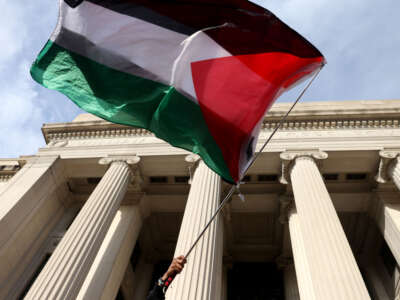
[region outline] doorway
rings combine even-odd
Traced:
[[[274,263],[234,263],[232,268],[228,272],[228,300],[284,300],[283,272],[278,269]]]

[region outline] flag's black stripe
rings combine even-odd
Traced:
[[[65,28],[62,28],[54,41],[57,45],[69,50],[70,51],[95,61],[106,66],[126,73],[145,78],[150,80],[164,83],[157,75],[150,72],[123,57],[104,49],[100,49],[83,35],[71,31]]]
[[[167,15],[165,15],[158,13],[153,9],[139,4],[133,1],[109,0],[90,0],[88,1],[104,7],[113,11],[133,17],[140,19],[145,21],[186,35],[190,35],[196,32],[198,30],[177,21]]]
[[[313,45],[267,10],[245,0],[215,0],[215,2],[208,0],[88,0],[91,2],[117,12],[141,19],[172,30],[189,35],[197,31],[202,30],[233,55],[250,54],[270,52],[284,52],[305,58],[319,57],[323,56]]]

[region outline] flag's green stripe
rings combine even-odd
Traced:
[[[178,92],[172,87],[112,69],[77,54],[71,52],[49,41],[41,52],[31,68],[32,77],[39,83],[48,88],[59,91],[67,96],[80,107],[86,111],[112,122],[149,129],[158,137],[167,141],[173,145],[199,154],[207,165],[227,181],[233,182],[221,152],[210,133],[205,122],[199,106]]]

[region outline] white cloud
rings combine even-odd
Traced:
[[[43,123],[66,121],[72,120],[79,110],[69,101],[55,92],[47,90],[35,83],[30,77],[29,70],[31,64],[50,35],[57,19],[58,7],[58,2],[53,0],[27,1],[10,1],[0,0],[2,11],[2,17],[0,21],[0,96],[1,103],[0,116],[0,157],[10,157],[35,153],[39,147],[45,145],[40,129]]]
[[[400,35],[396,32],[400,25],[400,20],[397,13],[400,9],[400,2],[396,0],[371,0],[367,1],[361,0],[336,1],[320,0],[285,0],[281,1],[273,0],[259,0],[255,2],[269,9],[285,22],[295,29],[313,43],[327,58],[328,64],[304,98],[312,101],[335,100],[371,99],[393,99],[400,98],[400,87],[398,83],[400,64],[398,57],[398,50],[400,46]],[[281,101],[292,101],[299,92],[299,88],[283,96]]]
[[[26,26],[20,26],[23,15],[18,5],[10,5],[3,3],[5,5],[1,5],[2,9],[2,18],[0,18],[0,70],[4,69],[4,65],[9,61],[13,59],[15,54],[21,51],[23,47],[23,42],[26,38],[27,32]]]

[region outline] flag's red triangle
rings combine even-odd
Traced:
[[[287,53],[277,52],[258,54],[233,56],[194,62],[192,64],[192,75],[196,94],[210,132],[220,148],[234,180],[239,180],[240,171],[246,164],[251,153],[248,145],[252,138],[253,130],[263,117],[266,111],[280,93],[304,75],[313,71],[320,66],[322,58],[300,58]]]

